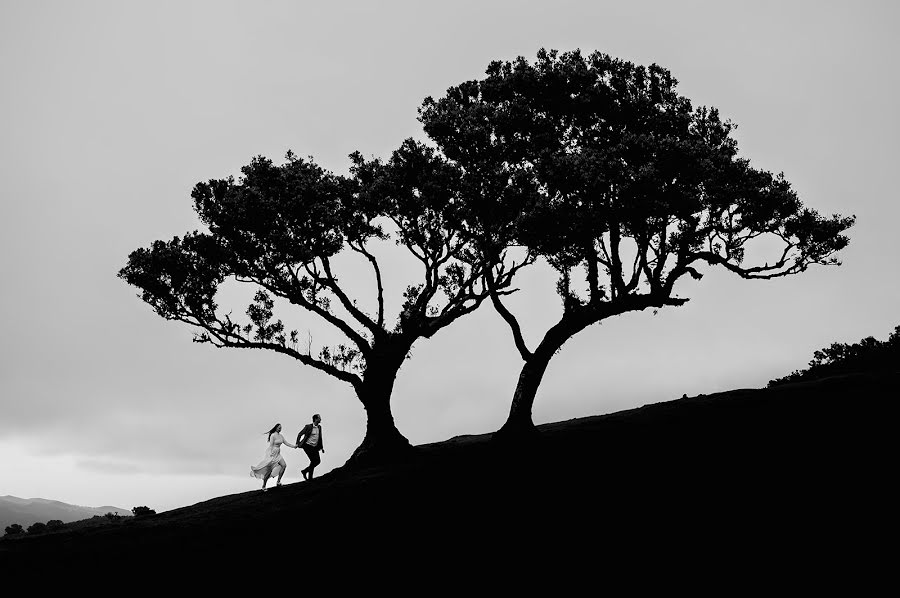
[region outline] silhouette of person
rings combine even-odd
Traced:
[[[297,447],[303,448],[310,460],[309,466],[301,470],[304,479],[308,480],[313,477],[314,469],[321,461],[319,454],[320,450],[324,454],[324,447],[322,435],[321,418],[319,414],[313,415],[312,424],[306,424],[299,434],[296,441]]]
[[[263,479],[262,490],[267,491],[266,485],[270,477],[277,476],[277,488],[282,485],[281,480],[286,468],[286,463],[280,453],[280,448],[282,444],[292,448],[297,448],[297,446],[289,444],[281,434],[282,425],[278,422],[268,433],[268,445],[263,459],[257,466],[251,466],[251,475],[259,479]]]

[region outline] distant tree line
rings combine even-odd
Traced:
[[[30,535],[35,535],[61,528],[64,524],[61,520],[53,519],[55,520],[50,520],[45,523],[41,522],[35,522],[26,529],[22,527],[22,525],[15,523],[5,528],[5,535],[12,536],[18,535],[26,533]]]
[[[900,371],[900,326],[897,326],[885,342],[869,336],[854,344],[834,343],[820,350],[815,351],[807,369],[797,370],[786,376],[769,381],[768,388],[794,382],[814,380],[837,375],[852,373],[895,372]]]
[[[835,255],[848,244],[854,217],[824,216],[804,206],[784,176],[755,168],[739,154],[732,124],[711,107],[696,107],[676,90],[677,80],[661,66],[644,67],[600,53],[539,51],[536,61],[491,62],[484,78],[450,87],[443,98],[423,100],[418,117],[433,146],[407,139],[386,161],[351,154],[349,175],[334,174],[290,152],[281,166],[259,156],[241,169],[242,176],[200,181],[192,191],[193,207],[205,228],[133,251],[119,274],[160,317],[193,326],[196,341],[220,348],[260,349],[282,354],[350,385],[367,413],[366,433],[349,464],[385,462],[407,454],[412,446],[395,425],[390,403],[396,376],[417,341],[431,337],[488,302],[507,325],[523,364],[513,385],[508,419],[495,438],[522,441],[536,433],[531,410],[549,362],[569,339],[591,325],[625,313],[685,305],[690,300],[676,293],[680,280],[702,278],[702,267],[720,267],[744,279],[770,279],[798,274],[815,265],[840,265]],[[506,297],[514,292],[517,273],[541,260],[555,271],[562,316],[536,339],[527,339]],[[276,300],[328,325],[345,340],[315,348],[276,316]],[[378,253],[385,243],[403,248],[420,266],[412,285],[393,286],[383,279]],[[217,290],[227,279],[256,290],[243,319],[218,307]],[[336,256],[353,255],[370,268],[370,297],[352,296]],[[385,311],[387,294],[403,300],[396,319]],[[762,255],[753,249],[758,239],[773,252]]]
[[[5,536],[15,536],[25,534],[32,535],[36,535],[60,529],[67,525],[61,520],[56,519],[50,520],[45,523],[39,522],[35,522],[26,529],[21,524],[13,523],[5,528]],[[136,506],[131,510],[135,518],[140,518],[155,514],[156,511],[146,506]],[[112,512],[108,512],[101,516],[97,515],[88,520],[105,520],[111,522],[117,522],[122,520],[123,516],[117,513]]]

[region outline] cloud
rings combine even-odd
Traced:
[[[143,473],[142,468],[133,463],[119,461],[103,460],[76,460],[76,467],[89,471],[108,474],[128,474]]]
[[[235,467],[228,467],[219,460],[209,459],[169,460],[165,461],[155,460],[146,460],[134,461],[97,458],[99,459],[76,459],[75,464],[76,468],[95,473],[118,475],[133,475],[138,474],[158,476],[163,475],[214,475],[243,473],[249,467],[249,463],[239,463],[240,471],[235,471]]]
[[[41,416],[7,419],[0,428],[0,440],[11,441],[34,457],[69,457],[78,469],[107,474],[219,474],[243,476],[248,467],[261,459],[266,443],[264,432],[277,422],[282,423],[290,440],[315,411],[322,413],[330,427],[327,432],[329,452],[325,471],[344,462],[364,436],[365,413],[351,391],[338,382],[329,386],[326,378],[296,367],[288,368],[274,355],[265,355],[254,363],[253,353],[243,353],[251,371],[263,371],[266,375],[254,377],[245,384],[219,378],[195,393],[196,380],[185,382],[186,388],[173,388],[177,383],[169,379],[159,382],[167,391],[159,392],[157,377],[147,383],[159,399],[147,397],[151,393],[140,388],[134,395],[115,396],[106,389],[96,388],[91,397],[103,399],[79,404],[78,397],[70,395],[71,402],[62,402],[59,409],[46,409]],[[286,448],[284,455],[290,466],[302,464],[306,456]],[[216,357],[226,357],[228,352],[213,352]]]

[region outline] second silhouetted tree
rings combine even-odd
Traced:
[[[519,437],[533,433],[532,408],[538,388],[550,361],[567,340],[590,325],[627,312],[685,304],[689,299],[676,295],[676,283],[685,276],[701,279],[701,265],[719,266],[745,279],[768,279],[800,273],[812,265],[837,265],[834,254],[849,243],[844,233],[853,223],[853,217],[823,217],[803,205],[785,177],[752,167],[747,159],[739,157],[730,122],[721,120],[717,109],[697,108],[676,92],[676,80],[661,66],[642,67],[597,52],[585,57],[578,51],[561,54],[542,50],[533,64],[524,59],[491,63],[484,79],[459,84],[438,100],[427,98],[419,112],[427,133],[461,173],[468,208],[466,229],[488,261],[499,264],[505,250],[523,246],[530,256],[542,256],[558,274],[556,289],[562,300],[562,315],[532,347],[526,342],[519,321],[497,292],[492,297],[493,304],[508,325],[523,361],[508,417],[499,437]],[[768,254],[754,250],[757,242],[768,242]]]

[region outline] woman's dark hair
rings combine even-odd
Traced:
[[[272,433],[276,432],[277,429],[280,425],[280,423],[276,423],[274,427],[267,432],[267,441],[270,440]]]

